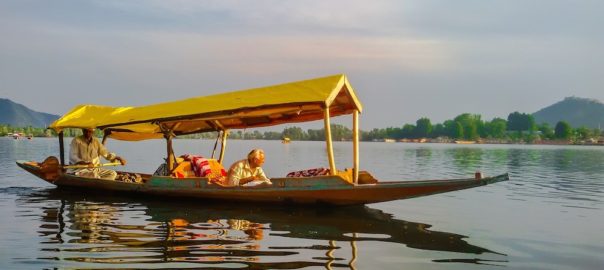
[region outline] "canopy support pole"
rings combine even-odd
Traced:
[[[221,147],[220,156],[218,161],[221,165],[223,163],[226,146],[227,139],[229,132],[228,130],[223,130],[222,137]]]
[[[167,153],[167,157],[166,162],[168,173],[172,173],[176,160],[174,155],[172,143],[172,138],[176,137],[175,136],[175,135],[172,131],[180,124],[178,123],[177,123],[173,125],[169,128],[165,125],[160,123],[158,125],[163,134],[165,139],[166,139]]]
[[[217,147],[218,141],[220,139],[221,135],[221,131],[218,131],[217,133],[217,137],[215,142],[213,150],[211,155],[211,159],[215,159],[214,158]]]
[[[332,137],[330,123],[330,116],[329,107],[327,107],[324,111],[324,127],[325,131],[326,143],[328,157],[330,168],[330,175],[335,175],[337,174],[337,170],[335,164],[334,156],[333,152]]]
[[[167,143],[167,158],[166,162],[168,171],[170,174],[174,168],[175,159],[173,151],[172,142],[172,137],[169,135],[165,135],[165,136]]]
[[[64,132],[62,131],[60,131],[58,135],[59,137],[60,156],[60,159],[61,165],[65,165],[65,161],[64,144]]]
[[[104,135],[102,139],[102,144],[105,145],[109,135],[110,135],[110,131],[106,130],[105,129]]]
[[[358,117],[359,113],[358,110],[354,110],[353,115],[353,182],[354,184],[358,184],[359,172],[359,124]]]

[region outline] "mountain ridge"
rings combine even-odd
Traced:
[[[594,99],[571,96],[563,99],[563,100],[541,109],[532,114],[536,123],[547,123],[553,127],[560,121],[567,121],[572,127],[576,128],[584,126],[591,128],[599,128],[604,127],[604,103],[598,100]]]
[[[46,127],[55,120],[60,116],[52,114],[40,112],[32,110],[25,106],[21,104],[14,102],[9,99],[4,98],[0,98],[0,124],[4,124],[19,127],[24,127],[28,126],[37,127]]]

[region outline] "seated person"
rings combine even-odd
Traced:
[[[83,135],[74,137],[70,145],[70,164],[75,165],[87,165],[89,168],[76,169],[72,171],[75,175],[83,177],[98,178],[110,180],[115,180],[118,174],[114,170],[99,168],[101,164],[100,159],[101,156],[112,162],[118,160],[122,165],[126,165],[126,160],[107,150],[103,144],[101,144],[97,138],[93,136],[94,129],[82,129]]]
[[[264,163],[265,159],[264,152],[262,149],[254,149],[248,154],[247,158],[236,162],[230,167],[228,174],[228,184],[231,186],[253,186],[265,183],[268,184],[272,184],[265,174],[261,167]]]

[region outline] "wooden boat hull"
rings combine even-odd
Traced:
[[[85,178],[63,173],[49,177],[37,166],[21,161],[17,161],[18,166],[54,185],[78,188],[93,191],[112,191],[137,193],[155,196],[165,196],[239,201],[311,204],[352,205],[358,205],[425,196],[476,187],[510,179],[507,174],[492,177],[480,178],[440,180],[410,181],[383,182],[354,185],[337,176],[327,176],[292,178],[272,178],[273,185],[250,187],[227,187],[210,183],[207,178],[176,178],[161,176],[143,175],[144,183],[131,183],[91,178]]]

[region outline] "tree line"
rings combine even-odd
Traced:
[[[444,122],[433,124],[429,118],[425,117],[420,118],[413,124],[405,124],[400,127],[375,128],[369,131],[359,131],[360,141],[370,141],[390,139],[398,140],[402,139],[439,138],[458,140],[504,140],[514,142],[533,142],[537,140],[562,140],[581,141],[598,138],[603,135],[602,130],[583,127],[573,128],[568,122],[560,121],[553,127],[546,123],[537,124],[531,114],[513,112],[508,115],[507,119],[497,118],[485,122],[479,114],[464,113]],[[285,128],[282,132],[272,131],[261,132],[257,130],[247,132],[240,130],[229,132],[229,139],[279,140],[286,138],[293,140],[324,141],[325,137],[325,129],[305,129],[295,126]],[[20,133],[37,137],[49,137],[58,135],[53,131],[45,128],[31,127],[15,127],[0,124],[0,136],[5,136],[9,133]],[[352,132],[348,127],[337,124],[331,124],[332,139],[337,141],[352,140]],[[186,135],[178,138],[214,139],[219,135],[216,131],[207,133]],[[64,136],[69,137],[81,135],[81,129],[64,129]],[[102,132],[96,129],[95,133],[98,137],[102,137]]]
[[[415,124],[405,124],[400,127],[375,128],[369,131],[360,131],[360,141],[372,141],[390,139],[398,140],[403,139],[417,139],[424,138],[433,139],[440,138],[454,140],[469,140],[473,141],[485,139],[497,141],[526,142],[530,143],[539,140],[557,140],[578,141],[596,139],[603,135],[601,129],[592,129],[585,127],[572,128],[570,124],[564,121],[559,121],[554,128],[547,123],[537,124],[531,114],[513,112],[508,115],[507,119],[495,118],[485,122],[479,114],[464,113],[442,123],[433,124],[429,118],[423,117],[417,120]],[[229,137],[235,139],[252,139],[279,140],[286,137],[292,140],[322,141],[326,138],[324,129],[311,129],[305,130],[296,126],[286,128],[281,132],[269,131],[262,133],[257,130],[250,132],[244,132],[240,130],[230,133]],[[331,124],[332,139],[337,141],[352,140],[352,132],[348,127],[337,124]],[[216,138],[216,134],[210,133],[193,135],[199,138]]]
[[[441,137],[459,140],[471,140],[473,141],[482,139],[497,140],[533,142],[537,140],[569,140],[578,141],[598,138],[603,135],[601,129],[592,129],[585,127],[572,128],[570,124],[564,121],[559,121],[553,128],[547,123],[537,124],[531,114],[517,112],[513,112],[508,115],[507,119],[495,118],[489,121],[483,121],[481,115],[477,114],[464,113],[457,116],[453,119],[447,120],[442,123],[432,124],[429,118],[423,117],[417,120],[415,125],[411,124],[406,124],[401,127],[391,127],[383,129],[376,129],[364,134],[363,140],[398,139],[437,138]]]
[[[52,131],[45,128],[34,127],[30,126],[24,127],[14,127],[10,125],[8,125],[0,124],[0,136],[5,136],[9,134],[10,133],[19,133],[25,136],[32,136],[39,137],[52,136],[57,135],[52,133]]]
[[[57,133],[53,130],[41,127],[34,127],[30,126],[24,127],[14,127],[10,125],[0,124],[0,136],[6,136],[9,134],[19,133],[24,136],[43,137],[56,137]],[[77,136],[82,135],[81,129],[75,128],[68,128],[63,130],[65,137],[73,137]],[[103,132],[99,130],[95,130],[95,134],[98,138],[103,136]]]

